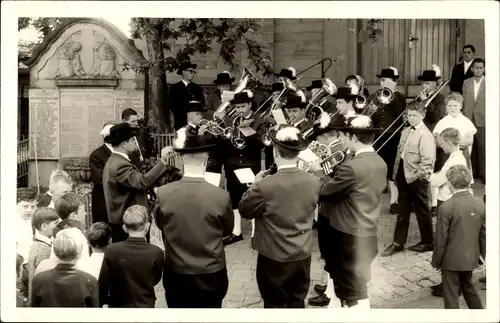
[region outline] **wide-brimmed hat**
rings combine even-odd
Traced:
[[[424,70],[422,74],[416,78],[421,81],[436,81],[440,79],[441,77],[441,71],[438,65],[433,64],[431,70]]]
[[[180,129],[177,133],[177,137],[174,141],[173,146],[175,151],[181,153],[191,153],[208,152],[215,148],[216,144],[209,136],[199,135],[188,132],[184,129]]]
[[[196,69],[197,68],[197,64],[194,64],[190,62],[184,62],[182,63],[181,63],[177,70],[177,74],[180,75],[182,75],[182,72],[190,68]]]
[[[335,130],[340,131],[347,133],[357,134],[358,133],[369,133],[376,134],[381,132],[384,130],[381,128],[376,128],[372,127],[372,121],[370,117],[363,115],[356,115],[347,119],[347,124],[340,126],[335,126],[331,127],[331,130]]]
[[[290,125],[281,125],[278,130],[272,130],[268,132],[269,137],[271,138],[272,142],[284,148],[295,151],[301,151],[307,149],[308,145],[308,141],[303,138],[300,134],[300,130]]]
[[[307,101],[305,97],[302,93],[298,94],[296,93],[292,93],[288,95],[287,94],[286,102],[284,106],[283,107],[284,109],[299,108],[304,109],[307,105]]]
[[[352,100],[359,95],[359,87],[352,85],[348,87],[340,87],[338,88],[336,93],[331,96],[335,97],[337,99],[345,99]]]
[[[311,91],[313,89],[321,89],[323,87],[323,83],[322,80],[314,80],[312,81],[310,86],[306,87],[307,90]]]
[[[382,69],[381,73],[376,75],[379,78],[390,78],[394,80],[399,79],[400,76],[397,69],[394,67],[390,67],[390,65],[388,69]]]
[[[271,91],[274,92],[279,91],[281,92],[284,88],[284,87],[283,83],[279,82],[280,83],[273,83],[271,87]]]
[[[313,140],[314,140],[320,135],[327,133],[331,131],[336,130],[336,127],[340,127],[345,126],[344,118],[340,115],[338,114],[334,117],[329,119],[325,126],[321,120],[323,116],[324,115],[320,116],[319,122],[315,123],[313,126],[313,132],[308,137],[308,139]]]
[[[249,90],[244,90],[244,91],[237,93],[235,93],[233,98],[230,102],[230,104],[250,103],[251,101],[252,103],[253,93]]]
[[[204,112],[209,111],[203,105],[201,101],[195,100],[190,100],[187,105],[186,112]]]
[[[217,77],[213,82],[214,84],[219,85],[231,85],[235,80],[235,78],[231,77],[231,76],[230,72],[226,71],[223,72],[218,74],[217,73]]]
[[[138,129],[130,126],[129,124],[124,122],[113,126],[110,130],[110,131],[109,135],[105,137],[104,142],[114,145],[116,145],[126,141],[133,137],[137,135],[138,131]]]
[[[290,68],[282,69],[279,74],[274,74],[279,77],[285,77],[291,80],[295,80],[296,78],[296,69],[292,67],[288,67]]]

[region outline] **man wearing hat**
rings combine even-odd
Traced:
[[[169,95],[170,97],[170,108],[174,117],[174,123],[175,131],[186,125],[187,121],[187,108],[188,102],[194,98],[201,102],[202,106],[205,106],[205,100],[201,86],[193,82],[194,77],[196,73],[197,64],[193,64],[189,62],[182,62],[177,70],[177,74],[182,76],[181,80],[170,87]]]
[[[258,252],[256,277],[260,292],[264,302],[264,308],[305,308],[304,300],[309,289],[310,279],[311,254],[313,241],[312,230],[314,214],[318,201],[320,181],[312,175],[297,168],[296,161],[299,152],[307,148],[308,142],[300,137],[300,132],[297,128],[286,125],[277,131],[270,131],[269,135],[273,142],[274,157],[278,170],[276,174],[262,178],[264,171],[257,174],[255,181],[243,196],[239,205],[239,211],[242,217],[248,219],[255,219],[255,226],[254,247]]]
[[[382,69],[381,73],[377,75],[380,82],[380,86],[388,88],[394,93],[394,99],[388,104],[379,108],[372,116],[374,126],[385,130],[405,111],[406,105],[406,96],[396,90],[397,84],[400,77],[398,70],[394,67],[389,66],[387,69]],[[385,162],[388,168],[387,179],[390,190],[390,213],[396,213],[398,195],[398,191],[397,187],[392,179],[392,170],[401,133],[401,130],[394,134],[394,131],[400,127],[403,122],[403,118],[399,118],[399,121],[394,124],[381,138],[377,138],[376,150],[388,140],[388,141],[378,152]],[[369,98],[368,102],[376,98],[374,92]],[[392,136],[392,139],[387,139]]]
[[[326,113],[335,113],[336,109],[336,105],[335,103],[330,101],[330,98],[334,99],[330,96],[326,96],[322,101],[317,103],[319,104]],[[313,80],[310,86],[306,87],[306,88],[311,94],[311,98],[315,96],[317,92],[318,92],[323,88],[323,84],[322,80]]]
[[[188,103],[186,107],[186,117],[187,123],[181,128],[177,132],[180,130],[189,132],[194,135],[198,134],[201,128],[200,123],[203,118],[203,113],[207,111],[202,104],[202,102],[195,99],[191,99]]]
[[[307,101],[304,95],[299,92],[300,94],[295,93],[291,93],[287,95],[287,99],[285,104],[283,108],[289,118],[289,124],[298,129],[302,132],[307,129],[311,127],[313,123],[307,119],[305,113],[305,109],[307,105]]]
[[[358,95],[359,88],[356,85],[351,87],[339,87],[336,93],[332,96],[336,99],[337,109],[338,113],[335,114],[332,121],[335,124],[341,124],[345,125],[348,119],[356,115],[356,111],[354,105],[355,100]]]
[[[112,152],[112,146],[107,141],[110,134],[110,129],[114,126],[113,122],[108,122],[104,124],[100,133],[103,139],[103,144],[96,149],[90,154],[89,161],[91,173],[91,180],[93,184],[92,189],[92,222],[103,222],[108,223],[108,217],[105,205],[105,200],[103,188],[102,177],[104,167]]]
[[[419,95],[418,100],[424,102],[435,92],[438,86],[438,81],[441,77],[441,71],[438,65],[433,64],[431,70],[424,70],[421,76],[416,77],[422,82],[422,90]],[[445,99],[443,94],[439,93],[435,97],[428,105],[426,111],[426,115],[423,121],[424,123],[431,132],[433,131],[438,121],[444,117],[446,113],[446,106]]]
[[[280,73],[275,73],[275,77],[276,76],[280,79],[286,78],[287,79],[291,81],[295,81],[297,79],[296,74],[296,69],[293,67],[288,67],[290,68],[282,69],[281,69]]]
[[[354,74],[350,74],[352,75],[348,75],[345,80],[345,86],[348,87],[354,85],[362,89],[362,93],[367,99],[369,95],[369,91],[364,87],[364,80],[360,75]]]
[[[113,242],[117,242],[126,240],[128,235],[122,228],[123,224],[122,218],[124,213],[127,208],[133,205],[137,205],[148,206],[147,197],[145,191],[153,185],[167,170],[168,154],[169,151],[167,147],[163,148],[161,152],[161,161],[156,164],[147,174],[142,174],[137,167],[132,164],[129,157],[138,147],[135,139],[136,129],[125,123],[121,123],[112,127],[109,135],[105,141],[112,145],[112,152],[103,169],[102,178],[103,187],[109,224],[112,230],[112,238]]]
[[[209,152],[215,148],[215,143],[202,136],[193,135],[182,131],[174,142],[174,151],[180,153],[184,166],[184,175],[181,180],[167,184],[158,189],[158,205],[155,215],[155,220],[158,227],[162,232],[166,256],[166,262],[163,274],[163,284],[165,289],[166,301],[169,308],[220,308],[228,288],[228,279],[224,247],[222,239],[232,232],[234,221],[233,209],[230,196],[228,192],[207,182],[204,177]]]
[[[253,93],[247,89],[239,93],[236,93],[230,103],[234,108],[236,117],[243,116],[245,121],[251,121],[250,126],[257,132],[247,137],[240,133],[241,137],[245,140],[246,146],[242,149],[235,148],[230,140],[224,140],[222,151],[224,151],[224,164],[225,174],[227,182],[226,187],[230,194],[233,208],[235,215],[235,223],[233,233],[224,239],[224,243],[228,245],[244,239],[241,232],[241,218],[238,212],[238,205],[244,192],[248,189],[246,185],[241,183],[235,173],[237,169],[250,168],[255,175],[261,171],[261,152],[264,146],[261,138],[265,130],[264,121],[256,117],[252,122],[253,117],[251,109],[253,97]],[[232,126],[233,119],[228,123]]]
[[[386,185],[385,178],[387,167],[382,158],[376,153],[371,145],[374,139],[375,133],[380,132],[381,128],[372,128],[370,117],[365,116],[356,116],[348,120],[347,126],[333,128],[339,131],[339,138],[344,146],[354,153],[353,158],[347,160],[338,167],[332,178],[325,175],[318,162],[312,163],[311,169],[323,182],[319,195],[322,211],[329,219],[330,224],[326,236],[328,240],[328,247],[325,252],[325,266],[333,280],[334,292],[327,296],[331,299],[329,307],[355,307],[370,308],[367,291],[367,285],[370,279],[370,266],[378,251],[377,230],[377,225],[380,209],[382,193]]]

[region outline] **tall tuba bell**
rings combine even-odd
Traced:
[[[247,68],[245,66],[244,71],[236,88],[234,91],[235,94],[241,92],[246,89],[250,81],[258,82],[256,81],[258,81],[254,74]],[[227,100],[226,102],[222,102],[221,104],[216,111],[216,113],[222,113],[226,112],[226,110],[230,105],[230,104]]]

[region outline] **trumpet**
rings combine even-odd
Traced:
[[[429,107],[428,106],[432,101],[444,88],[450,81],[451,80],[442,81],[439,85],[425,101],[423,101],[424,105],[425,108]],[[373,143],[372,146],[376,146],[374,145],[397,123],[399,119],[403,117],[406,112],[406,108],[391,124],[387,127]],[[390,139],[403,128],[406,124],[406,122],[403,122],[399,127],[394,130],[392,134],[387,138],[377,150],[377,152],[381,150]],[[415,102],[418,98],[417,96],[417,98],[411,101],[411,102]]]
[[[317,141],[313,141],[309,144],[308,148],[318,157],[320,164],[324,170],[335,165],[334,160],[341,157],[344,158],[343,154],[340,154],[340,149],[342,146],[341,140],[337,139],[328,144],[324,144]],[[302,170],[307,171],[310,169],[310,163],[298,157],[299,166]]]
[[[321,106],[327,101],[322,102],[325,97],[329,95],[333,95],[337,92],[337,88],[331,80],[327,78],[322,78],[322,87],[310,100],[308,104],[305,109],[306,118],[310,120],[316,120],[320,115],[324,113],[324,112]],[[319,110],[319,113],[315,113],[314,110],[315,109]]]
[[[223,127],[223,123],[222,121],[216,122],[218,121],[212,120],[202,119],[199,124],[199,126],[206,126],[207,132],[208,132],[213,135],[218,137],[222,136],[227,139],[230,139],[231,135],[231,128],[229,127]]]
[[[393,91],[386,87],[376,90],[376,98],[368,104],[366,98],[361,94],[355,99],[358,104],[356,107],[363,110],[362,115],[366,115],[371,117],[378,109],[380,107],[388,104],[392,102],[394,98],[394,91]]]

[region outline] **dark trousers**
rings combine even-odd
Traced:
[[[238,209],[238,206],[243,194],[247,191],[248,187],[246,184],[241,184],[234,172],[234,170],[241,168],[246,168],[246,166],[241,166],[235,167],[232,165],[227,165],[227,168],[225,165],[225,173],[227,184],[226,188],[230,195],[232,205],[233,209]],[[260,165],[256,165],[250,167],[254,174],[256,175],[261,169]]]
[[[368,289],[367,285],[371,278],[371,264],[378,252],[378,243],[377,236],[363,237],[354,236],[340,231],[330,226],[328,229],[328,243],[327,256],[325,259],[330,277],[333,279],[335,295],[342,301],[355,301],[368,298]]]
[[[123,224],[111,224],[110,222],[109,226],[110,225],[112,231],[111,235],[112,241],[112,243],[115,243],[127,240],[128,238],[128,233],[126,233],[123,229]],[[146,235],[146,239],[149,244],[150,241],[150,229],[149,229]]]
[[[327,252],[328,244],[328,229],[330,226],[329,219],[324,216],[320,213],[318,215],[317,231],[318,235],[318,245],[321,257],[325,260],[325,271],[329,272],[328,271],[326,258],[328,254]]]
[[[279,262],[259,254],[257,260],[256,278],[259,289],[264,302],[264,308],[305,308],[305,298],[308,292],[310,281],[311,256],[302,260],[286,262]]]
[[[469,309],[484,309],[480,298],[476,291],[472,281],[472,271],[456,271],[442,270],[442,290],[444,301],[445,309],[459,309],[459,293],[462,293]]]
[[[169,308],[222,308],[222,302],[227,292],[229,283],[226,268],[225,268],[214,273],[206,274],[190,275],[178,273],[171,271],[166,268],[163,273],[163,285],[165,289],[166,302]]]
[[[479,178],[485,181],[485,127],[477,127],[477,132],[474,136],[474,141],[472,149],[472,157],[471,155],[473,173],[475,177]]]
[[[396,180],[399,192],[398,197],[398,213],[396,225],[394,233],[394,242],[399,245],[403,245],[406,243],[409,229],[411,210],[415,211],[420,232],[421,238],[421,242],[425,244],[433,244],[433,238],[432,213],[431,215],[429,204],[429,182],[418,179],[411,183],[407,183],[404,176],[403,163],[402,159],[397,173]]]

